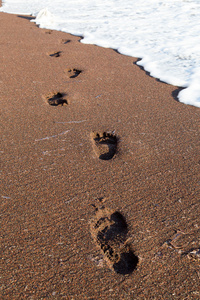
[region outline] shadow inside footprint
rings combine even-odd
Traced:
[[[117,151],[118,139],[115,135],[111,134],[112,133],[103,132],[103,134],[98,133],[94,133],[93,136],[93,141],[94,139],[96,149],[95,150],[96,154],[98,155],[100,159],[105,160],[109,160],[113,158]]]
[[[63,98],[65,95],[59,92],[57,93],[56,93],[49,97],[47,97],[47,101],[49,105],[56,106],[61,105],[61,106],[65,105],[69,105],[68,104],[67,100]]]
[[[83,71],[74,68],[73,69],[69,69],[68,72],[69,77],[71,78],[75,78]]]
[[[103,252],[107,260],[111,265],[115,272],[123,275],[132,273],[135,270],[138,263],[138,258],[131,249],[130,245],[126,243],[126,236],[128,232],[128,227],[125,219],[122,214],[117,211],[111,214],[106,210],[100,210],[101,215],[100,218],[96,221],[94,225],[94,229],[96,233],[96,240]]]
[[[119,236],[120,235],[126,235],[127,233],[127,225],[125,220],[123,216],[118,212],[114,212],[110,217],[110,227],[105,229],[104,232],[104,239],[107,240],[113,240]]]
[[[132,273],[136,268],[139,261],[138,257],[133,253],[130,248],[128,248],[123,252],[121,253],[119,261],[116,263],[114,263],[113,268],[117,274],[118,273],[124,275]]]

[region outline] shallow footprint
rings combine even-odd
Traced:
[[[72,41],[69,39],[62,39],[61,42],[63,44],[67,44]]]
[[[59,93],[54,93],[46,97],[47,103],[50,105],[55,106],[62,105],[60,106],[67,105],[68,105],[68,101],[64,98],[65,96],[65,94],[58,92]]]
[[[91,223],[91,232],[94,239],[97,244],[101,249],[106,260],[110,268],[112,268],[115,272],[123,275],[132,273],[136,267],[138,262],[138,258],[131,249],[130,245],[127,242],[126,238],[128,231],[128,227],[125,219],[121,213],[117,211],[113,212],[107,209],[103,206],[97,210],[97,214]]]
[[[45,30],[45,34],[52,34],[53,31],[51,30]]]
[[[118,140],[117,136],[111,133],[105,132],[102,133],[94,132],[91,135],[91,137],[93,142],[94,150],[96,154],[100,159],[105,160],[109,160],[113,158],[117,151],[118,141]]]

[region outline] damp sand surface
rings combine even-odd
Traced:
[[[200,239],[199,208],[200,188],[199,184],[200,150],[199,128],[200,120],[199,108],[185,105],[177,101],[178,88],[163,83],[151,77],[135,64],[138,59],[118,54],[115,50],[79,43],[80,38],[62,32],[40,29],[29,21],[31,17],[11,15],[0,13],[1,30],[0,40],[1,72],[0,78],[1,122],[2,131],[1,148],[2,180],[1,203],[1,298],[8,299],[199,299],[199,257]]]

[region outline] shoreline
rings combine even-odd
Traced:
[[[146,66],[151,64],[146,62],[145,54],[144,53],[143,57],[138,56],[138,60],[137,60],[136,64],[150,76],[155,78],[157,80],[166,84],[174,86],[177,86],[178,88],[175,94],[175,100],[176,100],[184,104],[190,105],[199,108],[198,97],[195,96],[196,92],[194,90],[193,92],[194,86],[190,81],[190,84],[185,82],[187,82],[186,78],[185,80],[179,78],[174,75],[172,76],[172,80],[169,74],[167,78],[166,76],[166,71],[165,73],[161,75],[162,72],[157,72],[156,74],[155,70],[152,69]],[[116,48],[112,48],[111,44],[110,47],[106,47],[106,48],[111,49],[122,55],[128,56],[135,57],[136,53],[133,52],[131,56],[130,51],[128,51],[128,55],[126,51],[124,52],[119,52]],[[30,21],[32,19],[37,19],[35,20],[39,21],[42,15],[43,18],[43,14],[46,14],[45,9],[42,9],[38,16],[37,16],[39,19],[35,18],[37,14],[33,17],[32,18],[30,13]],[[101,47],[105,46],[98,42],[97,44],[96,44],[93,39],[92,44],[89,40],[89,44]],[[54,28],[49,30],[61,31],[64,29],[54,27]],[[75,32],[74,36],[79,36],[80,40],[87,38],[81,35],[77,35]],[[73,35],[74,34],[67,31],[64,31],[65,33]],[[37,26],[40,28],[41,23],[39,22]],[[26,13],[22,15],[26,16]],[[172,63],[175,65],[176,63],[177,62]],[[181,61],[181,64],[183,67],[184,63],[183,65]],[[148,45],[145,46],[148,48]],[[162,61],[159,63],[162,64]],[[17,15],[17,13],[14,14]],[[153,74],[155,75],[150,75]],[[179,88],[179,93],[178,91]]]
[[[182,26],[177,24],[177,30],[165,30],[167,25],[166,21],[170,19],[176,28],[176,25],[173,20],[180,11],[180,3],[174,6],[166,6],[159,3],[153,3],[149,8],[149,17],[147,18],[145,6],[143,4],[147,1],[144,0],[140,11],[134,12],[128,23],[129,26],[124,26],[125,22],[121,22],[121,30],[118,30],[118,35],[112,33],[116,25],[115,18],[115,12],[110,2],[107,7],[110,11],[110,15],[104,15],[100,1],[94,6],[87,3],[84,7],[82,13],[86,9],[85,20],[81,21],[81,15],[76,3],[69,5],[69,13],[66,17],[60,10],[62,22],[57,22],[54,18],[55,9],[53,3],[45,8],[41,8],[45,6],[31,5],[31,10],[27,10],[27,6],[22,2],[21,10],[14,2],[12,6],[4,4],[2,11],[9,12],[17,12],[22,14],[33,13],[37,19],[33,20],[40,26],[54,30],[64,30],[68,33],[81,36],[83,35],[82,43],[87,43],[108,48],[117,49],[121,54],[141,58],[136,62],[139,65],[152,76],[165,83],[180,87],[181,90],[177,97],[180,102],[197,107],[199,107],[198,96],[198,87],[196,83],[198,78],[197,63],[199,54],[192,50],[192,46],[187,50],[187,55],[183,55],[184,49],[181,50],[182,44],[181,39],[188,45],[194,45],[194,49],[198,41],[194,34],[193,44],[190,35],[185,36],[185,32]],[[187,8],[186,3],[181,11],[180,18],[182,25],[194,27],[196,22],[197,14],[193,15],[192,12],[196,5],[196,1],[194,0],[189,8],[191,11],[190,18],[186,20],[185,15]],[[163,31],[157,31],[154,25],[154,12],[159,11],[159,25]],[[127,18],[123,13],[123,7],[119,2],[116,7],[121,13],[122,18]],[[167,41],[168,47],[164,49],[160,41]],[[94,28],[90,30],[86,24],[92,21]],[[74,19],[70,12],[78,10],[76,14],[77,20]],[[177,47],[175,55],[173,39],[175,38]],[[110,22],[108,35],[102,33],[107,31],[106,26]],[[131,32],[133,28],[135,28],[133,41]],[[99,28],[98,21],[102,18],[101,25]],[[125,40],[123,32],[128,34]],[[171,8],[173,8],[173,14],[171,14]],[[86,12],[91,12],[91,16]],[[35,11],[40,10],[38,13]]]
[[[198,108],[177,102],[174,97],[178,88],[163,83],[148,75],[136,65],[137,58],[120,55],[114,50],[80,43],[78,37],[63,32],[41,29],[21,16],[0,13],[2,22],[0,39],[1,45],[0,53],[2,60],[0,81],[1,87],[0,92],[3,134],[1,155],[2,159],[3,189],[1,197],[2,223],[1,227],[3,272],[1,293],[4,299],[28,298],[83,299],[170,299],[175,295],[179,299],[195,299],[198,292],[198,255],[190,252],[198,250],[200,242],[199,225],[199,133],[198,126],[200,119]],[[93,230],[100,217],[109,220],[114,213],[124,225],[125,230],[121,232],[116,225],[115,230],[121,237],[121,245],[106,241],[106,245],[119,253],[128,240],[130,249],[137,258],[136,267],[116,272],[112,260],[101,250],[102,240],[98,241],[98,230]]]

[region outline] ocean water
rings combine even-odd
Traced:
[[[55,1],[49,0],[5,0],[0,10],[7,13],[26,14],[36,16],[35,22],[41,27],[51,29],[59,30],[83,37],[81,43],[93,44],[118,50],[121,54],[137,57],[142,59],[136,63],[141,66],[153,76],[167,83],[185,88],[179,92],[178,98],[180,102],[198,107],[200,107],[200,0],[108,0],[59,0]]]

